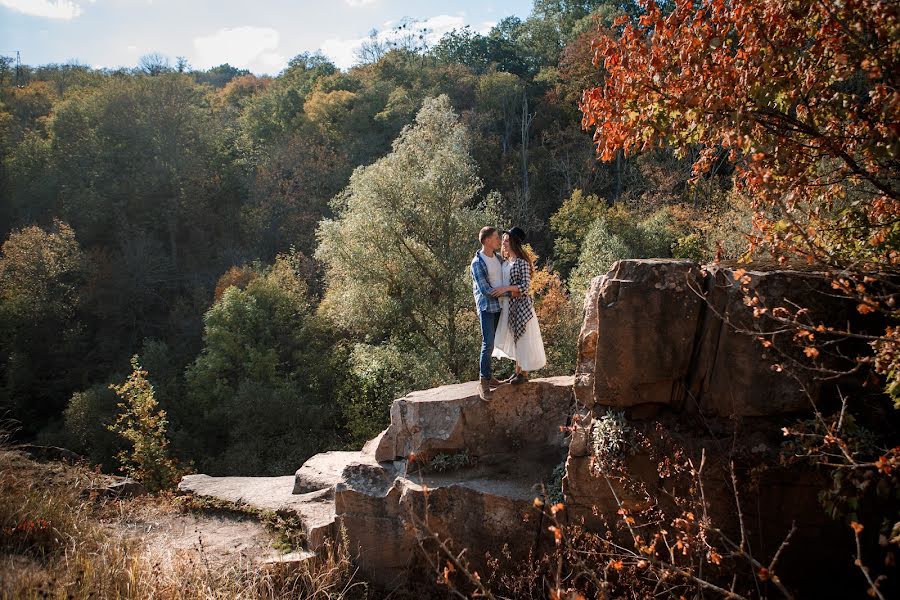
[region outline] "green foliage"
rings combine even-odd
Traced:
[[[325,264],[327,289],[323,304],[332,321],[350,331],[377,337],[409,340],[413,348],[430,348],[438,353],[443,367],[457,378],[472,370],[467,359],[474,351],[461,329],[464,314],[473,311],[467,268],[476,244],[478,230],[486,221],[483,213],[470,207],[481,185],[469,154],[469,137],[445,95],[435,99],[426,100],[413,125],[406,128],[394,143],[393,152],[370,166],[356,169],[347,187],[333,202],[337,218],[323,222],[319,230],[320,245],[315,256]]]
[[[689,259],[699,261],[703,259],[704,249],[701,236],[695,232],[679,238],[675,241],[672,247],[672,253],[673,257],[678,258]]]
[[[66,447],[87,457],[91,463],[103,466],[109,472],[117,466],[113,461],[114,457],[124,450],[125,443],[121,436],[110,429],[118,414],[119,397],[106,385],[98,384],[83,391],[74,393],[63,413],[65,429],[64,438]]]
[[[427,462],[426,468],[431,471],[441,473],[455,471],[472,466],[477,462],[477,458],[470,455],[467,449],[460,452],[450,453],[438,453],[429,460]]]
[[[562,481],[566,473],[566,461],[564,460],[556,466],[552,473],[550,482],[548,482],[546,489],[546,497],[548,502],[552,504],[560,503],[565,501],[565,497],[562,490]]]
[[[20,421],[28,432],[33,433],[52,418],[58,416],[65,404],[65,395],[77,375],[72,368],[73,357],[83,348],[79,317],[80,289],[85,273],[85,257],[71,227],[56,220],[48,230],[33,226],[13,232],[0,248],[0,365],[5,373],[0,389],[0,405],[11,411],[10,417]]]
[[[609,471],[621,463],[630,447],[631,428],[623,412],[610,409],[592,423],[590,433],[591,450],[595,461],[595,467],[601,471]]]
[[[562,274],[568,274],[577,264],[583,242],[595,220],[605,209],[606,203],[596,195],[585,195],[580,189],[576,189],[572,194],[552,216],[550,220],[550,227],[554,237],[554,265]]]
[[[182,453],[199,457],[198,465],[208,472],[238,474],[281,474],[292,471],[312,454],[336,442],[335,406],[331,395],[340,391],[340,373],[347,369],[339,352],[332,351],[329,335],[313,312],[303,274],[303,257],[295,253],[278,256],[274,265],[249,282],[244,288],[229,287],[205,315],[204,348],[186,371],[186,395],[172,404],[172,414],[179,427],[176,445]]]
[[[181,471],[170,454],[169,441],[166,436],[166,430],[168,423],[165,411],[158,409],[153,387],[147,379],[147,372],[142,369],[136,354],[131,360],[133,371],[122,385],[111,384],[110,388],[120,400],[118,407],[121,411],[114,422],[108,426],[110,431],[117,433],[130,443],[131,447],[120,452],[117,456],[123,472],[143,483],[152,492],[174,488],[181,476]]]
[[[593,277],[606,273],[616,260],[628,258],[663,258],[672,256],[672,246],[676,242],[678,233],[674,222],[668,209],[664,208],[639,221],[634,222],[635,215],[623,209],[608,210],[601,216],[597,217],[590,227],[582,245],[578,265],[570,278],[570,288],[574,294],[583,295]]]
[[[392,401],[414,390],[430,388],[452,378],[451,374],[441,368],[440,359],[432,352],[411,352],[396,344],[386,343],[381,345],[365,344],[355,344],[350,352],[348,373],[351,378],[351,384],[339,398],[342,414],[342,425],[348,433],[347,445],[356,448],[375,436],[389,424],[389,412]]]

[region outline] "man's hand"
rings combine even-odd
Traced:
[[[493,288],[489,294],[491,296],[495,298],[497,298],[503,295],[507,291],[506,288],[499,287],[497,288]]]

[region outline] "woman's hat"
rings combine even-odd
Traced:
[[[517,240],[518,242],[523,243],[527,240],[526,232],[517,226],[515,226],[504,232]]]

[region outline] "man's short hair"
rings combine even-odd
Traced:
[[[479,242],[483,244],[486,239],[490,237],[498,231],[495,227],[489,226],[485,226],[480,230],[479,237]]]

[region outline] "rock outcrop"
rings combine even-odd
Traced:
[[[374,456],[377,461],[390,461],[408,458],[411,454],[425,461],[437,453],[466,451],[484,460],[513,454],[517,456],[534,451],[541,452],[547,447],[563,447],[566,442],[558,426],[565,423],[571,412],[571,377],[558,377],[549,379],[540,379],[523,386],[503,386],[496,391],[489,402],[480,401],[476,382],[444,386],[429,390],[413,392],[391,404],[391,425],[374,441]]]
[[[750,332],[776,329],[765,317],[758,320],[744,303],[745,296],[732,268],[709,266],[703,268],[690,261],[644,259],[617,261],[608,274],[593,279],[585,300],[585,319],[580,336],[575,381],[576,398],[588,408],[597,405],[624,408],[653,405],[723,417],[759,417],[808,410],[820,393],[821,385],[813,376],[799,372],[806,392],[793,379],[771,370],[778,359],[773,350],[766,350]],[[798,305],[811,308],[805,316],[813,322],[859,320],[852,303],[833,294],[828,280],[822,274],[783,270],[758,271],[746,270],[747,288],[759,295],[762,306]]]
[[[562,431],[574,409],[573,377],[558,377],[499,387],[487,403],[479,398],[477,383],[471,382],[412,393],[392,403],[390,426],[358,452],[328,452],[311,457],[292,477],[233,477],[185,476],[179,486],[181,491],[294,515],[303,521],[309,550],[322,549],[326,539],[343,530],[357,564],[368,580],[388,588],[403,582],[423,559],[419,547],[428,531],[468,549],[474,564],[482,566],[486,551],[522,559],[540,543],[540,513],[532,504],[552,482],[554,469],[564,461],[569,443]],[[442,473],[432,467],[443,456],[453,469]]]
[[[321,549],[339,530],[366,579],[390,588],[414,573],[433,573],[419,568],[435,534],[458,549],[465,547],[474,567],[483,566],[486,553],[516,562],[549,548],[543,514],[532,502],[551,488],[566,501],[565,518],[600,532],[622,511],[657,510],[673,490],[667,469],[676,463],[706,464],[708,514],[717,527],[734,527],[735,509],[728,466],[735,458],[754,471],[754,499],[744,507],[744,517],[760,525],[762,540],[780,540],[793,519],[803,527],[794,538],[801,543],[836,532],[815,504],[820,475],[776,466],[782,425],[819,398],[819,382],[801,377],[806,393],[790,378],[772,372],[775,356],[748,333],[761,324],[744,302],[743,284],[758,294],[761,304],[801,303],[810,308],[809,318],[853,318],[853,306],[830,294],[828,282],[818,274],[780,270],[743,272],[679,260],[622,260],[605,275],[594,279],[586,298],[575,376],[535,380],[519,386],[502,385],[488,402],[479,399],[475,381],[412,393],[393,402],[389,427],[357,452],[327,452],[308,459],[292,477],[254,478],[187,476],[179,487],[184,491],[297,515],[305,525],[309,550]],[[611,446],[626,477],[607,477],[600,445]],[[646,440],[667,437],[678,442],[678,456],[655,453]]]

